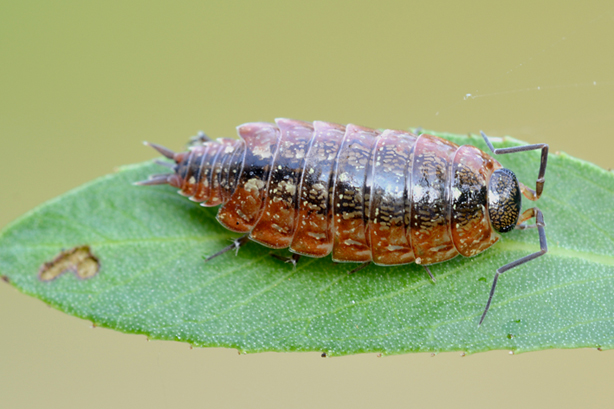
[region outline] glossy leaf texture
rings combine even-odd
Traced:
[[[606,350],[614,345],[614,174],[562,153],[549,157],[544,194],[537,203],[546,217],[549,254],[502,275],[491,309],[482,327],[477,327],[496,268],[539,249],[537,230],[509,232],[489,250],[472,258],[458,258],[430,267],[438,282],[433,284],[420,266],[370,267],[348,276],[355,264],[333,264],[330,259],[301,259],[295,268],[269,256],[269,249],[249,242],[236,256],[230,252],[206,264],[202,258],[228,245],[238,235],[225,230],[215,221],[215,209],[205,209],[191,202],[167,186],[136,187],[131,184],[161,170],[154,163],[133,164],[44,204],[13,223],[0,234],[0,276],[23,292],[40,299],[58,309],[102,326],[128,333],[145,334],[151,339],[176,340],[203,347],[216,346],[235,348],[242,352],[279,351],[320,351],[330,356],[370,352],[385,353],[461,351],[468,353],[497,349],[520,352],[552,348],[599,347]],[[69,271],[46,283],[37,278],[41,267],[65,250],[87,245],[101,267],[93,277],[82,279]],[[539,164],[538,151],[496,157],[525,183],[533,187]],[[438,134],[457,143],[486,148],[480,138]],[[508,137],[494,146],[515,146],[523,143]]]

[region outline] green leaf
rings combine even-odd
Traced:
[[[15,287],[65,312],[123,332],[145,334],[151,339],[180,340],[199,346],[225,346],[245,352],[274,351],[321,351],[333,356],[371,351],[392,354],[416,351],[464,351],[468,353],[496,349],[506,349],[519,352],[551,348],[600,347],[604,349],[614,347],[614,174],[561,153],[549,157],[545,191],[538,204],[545,214],[549,251],[546,255],[502,275],[489,313],[482,327],[477,327],[496,268],[539,249],[536,230],[508,232],[494,247],[473,258],[458,258],[430,267],[438,282],[433,284],[420,266],[379,267],[371,266],[355,274],[346,274],[354,265],[332,263],[329,257],[322,259],[302,258],[296,269],[269,256],[269,250],[253,242],[246,245],[236,257],[230,253],[205,264],[201,258],[226,246],[237,235],[227,231],[215,221],[215,209],[205,209],[178,195],[169,186],[136,187],[131,184],[161,170],[151,162],[129,166],[46,203],[10,225],[0,234],[0,274]],[[76,274],[66,273],[49,282],[38,279],[40,266],[58,256],[62,250],[87,245],[100,263],[100,271],[90,279],[79,279]],[[521,181],[533,186],[539,163],[539,151],[497,157],[503,165],[515,171]],[[480,138],[441,134],[458,144],[473,144],[486,150]],[[509,138],[495,146],[515,146],[523,143]]]

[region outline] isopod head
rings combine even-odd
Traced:
[[[508,232],[514,229],[518,221],[521,208],[521,190],[517,179],[514,173],[508,169],[502,168],[497,170],[492,174],[489,182],[488,195],[488,212],[492,228],[496,231],[502,233]]]

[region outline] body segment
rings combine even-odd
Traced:
[[[452,235],[456,249],[463,256],[470,257],[485,250],[497,241],[499,237],[491,229],[487,211],[487,198],[488,184],[490,177],[495,170],[500,168],[499,163],[480,150],[472,146],[464,145],[457,149],[453,163],[451,195],[452,213]]]
[[[314,257],[323,257],[331,253],[333,246],[333,225],[332,221],[333,207],[331,199],[333,186],[331,182],[338,154],[345,132],[345,127],[327,122],[315,121],[313,138],[305,160],[299,189],[300,193],[297,221],[297,228],[291,244],[292,251],[298,254]]]
[[[284,248],[289,247],[295,232],[296,223],[296,215],[298,211],[299,186],[304,166],[305,157],[313,136],[313,128],[311,124],[303,122],[284,119],[277,119],[276,124],[280,130],[280,139],[278,148],[275,153],[271,172],[265,192],[264,209],[258,222],[250,234],[251,239],[272,248]]]
[[[237,181],[235,185],[231,186],[230,197],[219,210],[217,220],[229,230],[242,233],[251,232],[259,220],[266,196],[266,188],[270,176],[273,160],[279,144],[279,130],[274,124],[262,123],[250,123],[237,127],[237,131],[244,143],[244,150],[243,159],[240,164],[241,168],[236,167],[231,170],[231,175],[237,174]],[[203,145],[212,144],[216,142],[208,142]]]
[[[367,234],[369,220],[364,214],[368,215],[370,191],[369,174],[372,167],[373,149],[376,143],[379,132],[354,125],[347,125],[345,135],[341,146],[333,176],[333,191],[332,195],[333,211],[333,234],[334,238],[332,255],[333,261],[344,262],[366,262],[372,259],[370,245]]]
[[[415,259],[413,249],[411,245],[411,234],[407,234],[411,217],[411,202],[407,199],[411,197],[412,185],[413,153],[417,136],[407,132],[387,130],[378,138],[374,153],[374,166],[372,174],[372,179],[369,216],[369,231],[373,262],[380,265],[390,265],[412,263]]]

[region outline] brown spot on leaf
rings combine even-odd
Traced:
[[[85,245],[60,252],[52,261],[46,262],[42,265],[39,271],[38,276],[41,281],[47,282],[53,280],[68,271],[75,273],[79,279],[89,279],[96,275],[99,271],[100,265],[98,258],[93,255],[89,246]]]

